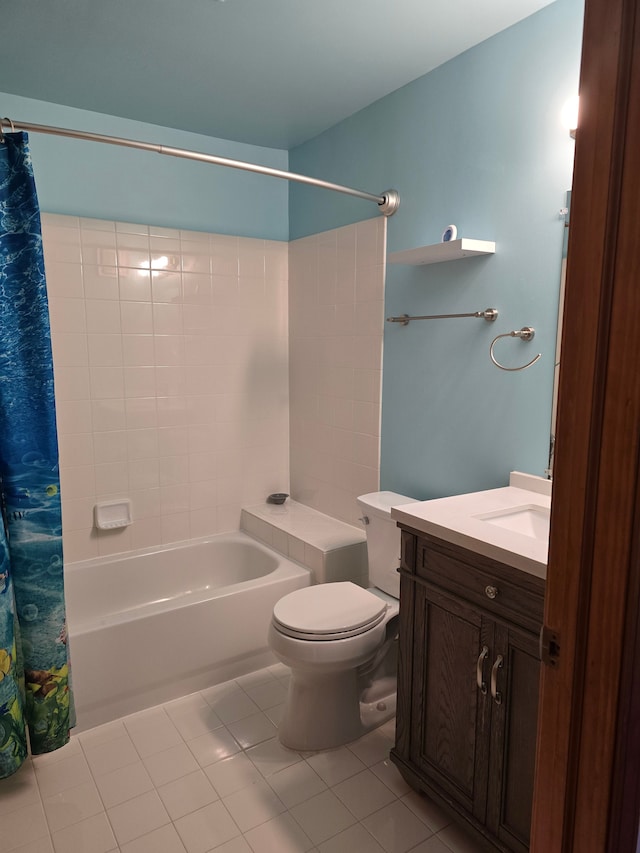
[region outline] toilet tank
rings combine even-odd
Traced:
[[[416,502],[413,498],[389,491],[382,491],[363,495],[357,498],[358,504],[361,509],[366,531],[369,578],[369,584],[399,599],[400,576],[396,571],[400,563],[400,531],[390,513],[391,507]]]

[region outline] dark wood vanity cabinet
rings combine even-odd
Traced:
[[[471,831],[488,849],[523,852],[528,850],[534,773],[539,671],[538,637],[543,615],[544,580],[418,532],[402,528],[402,547],[398,695],[396,743],[390,755],[408,781],[465,821]]]

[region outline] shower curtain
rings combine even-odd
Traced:
[[[3,133],[0,124],[0,504],[2,512],[0,527],[0,779],[10,775],[20,767],[30,749],[34,755],[54,750],[67,743],[73,720],[64,600],[61,515],[52,358],[39,209],[26,133]]]

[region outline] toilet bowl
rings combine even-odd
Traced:
[[[391,507],[415,500],[392,492],[377,492],[358,498],[366,527],[370,588],[365,589],[348,581],[321,584],[294,591],[276,602],[269,630],[269,645],[278,659],[291,668],[291,680],[278,735],[282,744],[292,749],[313,750],[336,747],[353,740],[389,719],[395,714],[399,578],[396,570],[399,564],[400,533],[390,516]]]

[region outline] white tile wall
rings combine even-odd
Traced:
[[[287,292],[288,246],[282,243],[45,214],[42,219],[54,358],[61,471],[65,559],[72,561],[238,528],[241,505],[258,502],[271,492],[289,490]],[[133,525],[121,531],[95,531],[91,512],[96,501],[128,496],[132,501]]]
[[[384,217],[373,219],[298,240],[289,244],[290,399],[291,417],[291,494],[296,500],[349,523],[357,524],[358,512],[355,497],[379,489],[379,462],[386,221]]]

